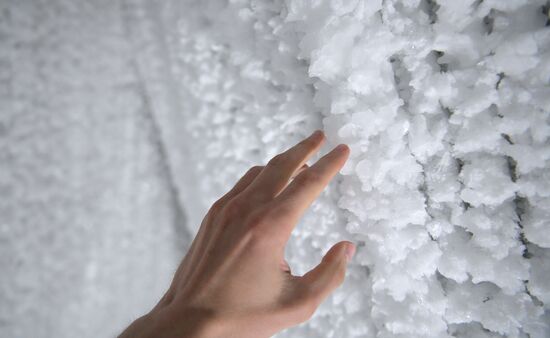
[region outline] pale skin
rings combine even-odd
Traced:
[[[169,289],[151,312],[135,321],[121,334],[120,338],[134,337],[141,338],[233,338],[262,338],[270,337],[280,331],[308,320],[325,298],[344,281],[347,264],[355,252],[355,246],[351,242],[343,241],[336,244],[329,250],[318,265],[303,276],[293,276],[284,258],[284,249],[292,231],[302,215],[343,166],[349,155],[349,148],[345,145],[339,145],[311,166],[306,166],[306,161],[321,148],[325,137],[321,131],[317,131],[293,147],[271,159],[266,166],[257,166],[250,169],[229,192],[214,203],[206,215],[187,254],[177,270]]]

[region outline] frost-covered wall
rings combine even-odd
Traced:
[[[113,337],[131,320],[151,308],[165,290],[186,246],[185,227],[170,177],[170,167],[156,123],[156,112],[151,105],[150,80],[144,79],[136,65],[134,46],[128,38],[135,9],[120,1],[30,0],[0,1],[0,338],[84,338]]]
[[[313,265],[332,242],[345,237],[359,243],[360,248],[346,282],[309,323],[280,335],[291,337],[499,337],[549,337],[550,311],[550,32],[547,1],[354,1],[210,1],[187,1],[179,23],[179,40],[173,53],[175,74],[181,84],[180,97],[194,108],[183,112],[186,133],[191,135],[202,180],[197,190],[207,204],[221,194],[250,165],[264,162],[317,127],[326,130],[330,146],[344,141],[352,147],[351,157],[341,175],[300,224],[289,246],[288,258],[293,271],[302,272]]]
[[[327,148],[344,141],[352,147],[351,158],[341,173],[303,219],[289,243],[287,257],[294,273],[301,274],[316,264],[334,241],[349,238],[360,246],[345,282],[307,324],[281,333],[279,337],[550,337],[550,32],[547,2],[539,0],[464,1],[374,0],[233,1],[209,0],[23,0],[0,2],[0,194],[0,337],[93,337],[113,335],[133,317],[147,310],[166,286],[188,239],[183,223],[192,234],[212,202],[226,191],[248,167],[263,162],[319,127],[328,134]]]

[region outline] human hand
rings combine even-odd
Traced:
[[[186,256],[177,271],[169,289],[158,304],[150,313],[134,322],[120,337],[163,337],[167,338],[200,337],[269,337],[282,330],[308,320],[323,300],[344,281],[347,263],[355,253],[355,247],[350,241],[339,242],[328,251],[319,265],[303,276],[293,276],[284,258],[284,249],[294,227],[302,215],[344,164],[350,154],[347,145],[339,145],[309,168],[305,163],[321,146],[324,141],[324,134],[317,130],[312,135],[288,150],[276,156],[264,167],[259,166],[251,168],[228,193],[215,202],[208,212]]]

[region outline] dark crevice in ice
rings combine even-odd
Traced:
[[[529,242],[524,233],[523,218],[527,211],[529,207],[529,203],[527,198],[523,197],[516,193],[513,202],[514,206],[514,210],[517,216],[516,222],[518,226],[519,230],[519,239],[524,247],[523,252],[523,257],[527,259],[531,258],[532,254],[529,252],[528,247]],[[506,156],[507,163],[510,177],[511,181],[515,183],[519,178],[517,170],[517,163],[511,156]]]
[[[457,176],[458,176],[457,180],[460,185],[460,189],[461,191],[464,189],[465,185],[463,181],[460,176],[460,174],[465,164],[463,159],[457,157],[453,159],[455,159],[457,168]],[[461,199],[458,200],[460,200],[460,204],[464,212],[472,207],[470,203]]]
[[[517,218],[516,222],[520,230],[519,233],[519,239],[524,247],[523,253],[523,257],[528,259],[532,256],[527,247],[529,243],[527,239],[523,230],[523,225],[522,220],[528,208],[528,202],[527,198],[521,196],[516,192],[513,202],[514,204],[514,210],[516,214]],[[517,161],[513,157],[509,156],[505,156],[506,161],[508,169],[508,173],[512,182],[516,183],[519,177],[519,174],[517,168]],[[502,136],[510,145],[514,144],[514,143],[510,136],[506,134],[502,134]]]
[[[437,12],[440,7],[440,5],[434,0],[426,0],[424,10],[428,16],[430,24],[432,24],[436,23],[438,19]]]
[[[394,81],[398,96],[403,100],[405,110],[408,106],[414,89],[410,86],[411,76],[410,72],[404,67],[402,59],[399,55],[392,55],[389,60],[391,64],[394,76]]]
[[[517,163],[512,157],[508,156],[506,156],[506,159],[509,171],[509,174],[513,182],[516,182],[518,177],[517,170]]]
[[[382,0],[381,8],[378,12],[378,15],[379,13],[381,23],[384,24],[386,23],[384,17],[384,8],[386,8],[386,0]]]
[[[543,307],[544,305],[544,303],[537,297],[531,293],[528,286],[529,282],[528,280],[524,280],[523,282],[524,286],[524,291],[531,299],[532,303],[539,307]]]
[[[501,134],[501,135],[506,142],[511,145],[515,144],[512,142],[514,141],[512,141],[510,136],[506,134]]]
[[[426,172],[424,164],[420,162],[414,154],[409,147],[409,151],[411,155],[415,160],[417,164],[421,166],[422,170],[421,173],[422,177],[422,181],[419,186],[418,188],[419,192],[421,192],[424,198],[425,206],[425,210],[431,220],[432,219],[436,218],[432,215],[431,208],[432,210],[430,197],[428,192],[428,188]],[[431,236],[428,231],[429,236],[430,235],[431,240],[436,240]],[[408,142],[407,145],[408,147]]]
[[[492,8],[489,13],[483,19],[483,23],[487,33],[489,35],[493,32],[494,26],[494,11]]]
[[[528,259],[532,257],[532,255],[529,251],[528,247],[529,241],[526,237],[524,231],[524,227],[522,221],[525,214],[529,206],[528,200],[527,199],[516,194],[516,196],[513,201],[516,214],[518,218],[516,222],[520,230],[519,234],[519,238],[523,246],[524,246],[523,255],[524,258]]]
[[[498,79],[496,83],[495,88],[496,89],[498,90],[502,81],[505,77],[505,74],[503,72],[499,72],[501,73],[498,73]]]
[[[447,119],[450,119],[454,113],[454,111],[450,108],[446,106],[444,106],[440,101],[439,103],[440,107],[445,115]]]
[[[472,7],[477,10],[479,6],[483,3],[484,0],[477,0],[472,3]]]
[[[514,210],[517,216],[517,220],[516,222],[520,230],[519,233],[519,239],[523,247],[523,258],[531,258],[532,256],[527,247],[529,240],[525,237],[525,233],[523,230],[523,217],[527,211],[529,207],[529,200],[526,198],[521,196],[516,193],[513,203],[514,203]],[[517,162],[511,156],[506,156],[506,160],[511,180],[515,183],[518,179],[517,166]]]
[[[439,70],[441,73],[445,73],[448,72],[449,67],[447,63],[439,63],[438,60],[440,58],[445,54],[443,51],[433,50],[432,52],[435,56],[436,63],[439,65]]]
[[[542,6],[541,10],[544,16],[545,15],[546,17],[546,21],[545,26],[548,27],[550,26],[550,1],[547,1],[545,5]]]
[[[440,285],[442,289],[444,295],[447,296],[448,291],[449,287],[449,279],[439,272],[439,270],[436,270],[435,275],[436,279]]]
[[[458,176],[461,172],[463,168],[465,163],[464,162],[462,159],[458,158],[454,159],[456,160],[457,168],[457,174]]]
[[[524,280],[524,289],[525,293],[529,296],[535,305],[540,306],[544,306],[544,304],[537,296],[533,295],[529,289],[529,280]],[[538,246],[532,243],[531,243],[527,246],[531,247],[529,252],[535,252],[538,250]]]
[[[412,77],[409,71],[404,67],[402,59],[399,55],[393,55],[390,60],[394,76],[394,80],[397,93],[404,103],[403,106],[405,112],[409,115],[411,115],[408,109],[409,103],[414,91],[410,83]],[[410,146],[409,142],[406,142],[407,149],[416,162],[421,168],[422,181],[418,187],[418,191],[421,192],[424,198],[425,210],[430,219],[435,219],[431,211],[431,205],[428,191],[426,171],[425,166],[415,155]],[[429,232],[428,233],[433,240],[434,240]]]

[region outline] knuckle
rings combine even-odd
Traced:
[[[213,203],[209,211],[211,213],[216,214],[220,212],[223,208],[225,203],[225,199],[224,198],[220,198]]]
[[[256,166],[251,167],[248,172],[252,174],[258,173],[262,171],[263,170],[263,166],[256,165]]]
[[[249,228],[249,229],[253,229],[259,227],[264,224],[265,224],[268,219],[268,213],[265,209],[261,209],[251,213],[247,220],[247,224]]]
[[[268,214],[265,210],[260,210],[252,213],[248,218],[245,225],[246,227],[246,232],[248,232],[251,238],[252,247],[257,248],[255,247],[265,250],[266,246],[269,242],[269,238],[266,234],[264,225],[268,222]]]
[[[264,219],[266,223],[274,223],[278,224],[282,222],[286,223],[288,219],[289,215],[295,214],[297,209],[296,205],[291,199],[286,201],[279,201],[275,203],[268,204],[268,208],[264,214]]]
[[[315,139],[307,138],[303,140],[299,143],[299,146],[312,147],[316,145],[317,143],[317,141]]]
[[[275,167],[277,167],[283,164],[285,160],[285,156],[283,154],[279,154],[275,156],[268,162],[268,166]]]
[[[304,185],[318,184],[322,182],[323,180],[323,176],[318,173],[312,170],[307,170],[300,174],[297,178],[299,184]]]
[[[250,241],[249,239],[250,250],[253,252],[265,252],[268,247],[269,249],[270,240],[268,236],[266,236],[264,232],[260,230],[259,229],[258,227],[254,227],[249,229],[249,233]]]
[[[223,215],[227,218],[232,218],[243,214],[243,207],[242,202],[238,199],[236,198],[226,203],[223,207]]]

